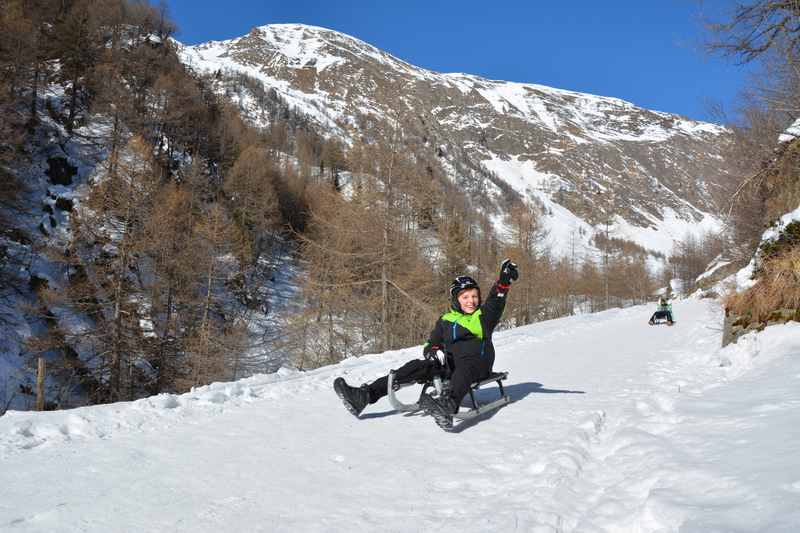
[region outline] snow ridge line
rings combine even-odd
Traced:
[[[9,411],[0,420],[0,456],[7,456],[13,453],[75,440],[95,439],[108,439],[119,433],[134,431],[144,432],[165,429],[200,416],[216,416],[229,408],[250,404],[264,397],[263,391],[270,382],[279,381],[285,377],[280,373],[272,375],[259,376],[229,383],[214,383],[180,395],[165,393],[130,402],[118,402],[114,404],[82,407],[67,411],[35,412]]]
[[[545,503],[542,509],[538,509],[535,514],[537,525],[546,525],[556,533],[571,531],[576,519],[563,511],[563,501],[574,501],[574,487],[579,481],[586,467],[594,458],[593,447],[599,440],[606,427],[607,417],[606,412],[601,410],[586,417],[571,433],[563,444],[549,454],[548,458],[532,467],[532,471],[538,471],[541,484],[549,488],[553,496],[549,505]]]
[[[395,359],[402,359],[404,350],[390,358],[373,356],[356,359],[349,359],[340,364],[305,372],[282,368],[277,373],[258,375],[232,382],[216,383],[194,389],[184,394],[164,393],[130,402],[118,402],[113,404],[81,407],[66,411],[39,412],[21,411],[10,411],[0,418],[0,457],[30,450],[43,446],[88,439],[108,439],[120,433],[160,430],[201,418],[215,417],[226,411],[266,401],[279,401],[314,390],[329,388],[334,375],[347,374],[349,369],[358,368],[361,375],[380,374],[387,365],[397,364]]]

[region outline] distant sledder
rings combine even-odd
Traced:
[[[672,305],[668,302],[666,298],[662,296],[659,299],[659,304],[657,310],[651,317],[649,321],[649,325],[657,325],[665,323],[671,327],[674,323],[672,311]]]
[[[410,411],[423,410],[432,416],[437,424],[444,430],[453,429],[453,419],[465,420],[498,408],[510,402],[502,386],[506,373],[493,373],[494,352],[492,334],[502,315],[511,282],[519,278],[516,264],[507,259],[501,263],[499,279],[492,287],[485,303],[481,301],[480,289],[476,281],[468,276],[457,276],[450,286],[450,310],[438,319],[423,349],[424,359],[413,360],[369,384],[353,387],[340,377],[333,381],[334,389],[348,410],[357,417],[368,404],[374,403],[388,394],[390,402],[398,411]],[[500,398],[486,405],[478,405],[473,392],[484,384],[492,382],[498,383]],[[400,388],[416,384],[424,385],[417,403],[409,404],[401,403],[394,394]],[[459,414],[460,402],[468,392],[473,403],[468,411]],[[444,353],[443,359],[438,356],[440,351]]]

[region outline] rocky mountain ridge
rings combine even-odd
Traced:
[[[503,232],[504,196],[509,190],[544,207],[552,248],[566,254],[565,243],[576,238],[587,248],[592,248],[591,235],[608,227],[609,235],[630,240],[649,250],[669,255],[673,242],[689,234],[719,229],[722,223],[716,215],[721,183],[728,179],[722,158],[729,141],[729,132],[720,126],[690,120],[678,115],[644,109],[623,100],[524,83],[491,80],[468,74],[445,74],[419,68],[359,40],[333,30],[298,24],[278,24],[253,28],[246,36],[179,48],[184,63],[201,72],[231,71],[244,73],[260,81],[347,144],[358,138],[366,121],[397,121],[406,136],[415,137],[418,145],[434,150],[453,183],[469,185],[481,180],[479,192],[489,197],[498,231]]]

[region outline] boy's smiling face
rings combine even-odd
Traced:
[[[473,313],[479,305],[479,293],[478,289],[472,288],[470,289],[465,289],[458,294],[457,299],[463,313],[469,314]]]

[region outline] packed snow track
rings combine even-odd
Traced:
[[[183,395],[160,395],[139,401],[46,413],[10,412],[0,420],[0,530],[81,532],[136,531],[517,531],[567,532],[604,531],[789,531],[800,522],[800,468],[795,454],[800,437],[800,332],[798,323],[773,327],[720,350],[721,313],[718,302],[692,299],[675,302],[676,326],[647,326],[651,308],[643,306],[555,320],[497,333],[495,370],[509,371],[506,387],[511,404],[466,423],[453,433],[442,432],[426,415],[394,412],[386,399],[370,406],[357,419],[344,409],[330,385],[341,374],[352,384],[372,380],[422,353],[419,347],[360,358],[310,372],[287,371],[204,387]],[[411,402],[418,391],[413,387],[399,391],[400,398]],[[489,386],[478,394],[494,398],[497,392]]]

